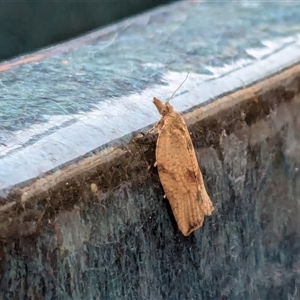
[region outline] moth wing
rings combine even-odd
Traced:
[[[192,163],[192,167],[195,173],[195,178],[198,184],[198,198],[202,203],[202,209],[205,214],[206,215],[210,216],[214,210],[213,204],[208,195],[205,187],[203,178],[197,159],[193,145],[188,129],[184,122],[183,118],[180,116],[184,125],[182,129],[186,132],[185,137],[186,143],[190,156],[190,160]]]
[[[170,203],[171,207],[179,228],[184,235],[188,235],[195,230],[202,226],[204,219],[203,202],[199,197],[199,174],[195,170],[195,162],[198,171],[201,173],[198,165],[193,146],[191,142],[188,131],[185,124],[178,126],[172,126],[172,124],[162,128],[158,138],[156,150],[156,160],[160,179],[166,195]]]

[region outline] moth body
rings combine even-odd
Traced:
[[[160,100],[154,97],[153,102],[157,108],[162,117],[158,124],[158,137],[156,147],[156,163],[160,180],[171,207],[180,231],[186,236],[202,226],[205,215],[211,215],[214,209],[213,205],[207,193],[204,183],[202,174],[199,167],[195,152],[189,132],[184,120],[180,114],[174,110],[168,102],[164,103]]]

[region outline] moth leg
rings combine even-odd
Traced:
[[[157,162],[155,162],[153,166],[156,167],[157,167]]]
[[[146,131],[141,131],[140,133],[144,136],[152,133],[156,133],[158,131],[159,123],[159,122],[155,124],[155,126],[154,124],[152,128]]]
[[[148,133],[152,133],[155,132],[156,133],[157,132],[159,127],[160,127],[160,121],[156,123],[148,132]]]
[[[165,193],[163,197],[165,200],[167,197]]]
[[[164,123],[164,120],[163,119],[159,119],[161,120],[157,122],[149,131],[149,133],[151,132],[155,132],[155,133],[159,132],[162,127]]]

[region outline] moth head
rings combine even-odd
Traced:
[[[172,112],[173,112],[173,108],[172,105],[170,105],[168,101],[165,103],[164,103],[159,99],[155,97],[153,98],[153,102],[156,107],[161,115],[164,116]]]

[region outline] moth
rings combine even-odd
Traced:
[[[205,215],[210,216],[214,210],[213,204],[208,195],[204,183],[203,177],[199,167],[194,148],[188,129],[184,120],[180,113],[176,112],[173,107],[169,102],[176,90],[169,100],[164,103],[159,99],[154,97],[153,102],[162,117],[156,125],[158,132],[158,136],[156,146],[156,161],[155,165],[158,169],[159,178],[163,187],[166,197],[170,204],[178,226],[183,235],[187,236],[202,226]]]

